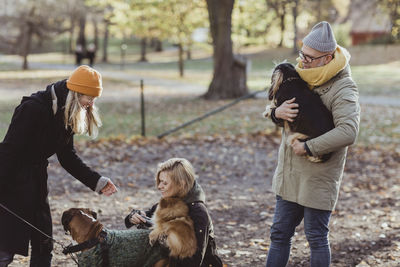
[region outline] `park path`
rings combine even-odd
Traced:
[[[103,76],[108,78],[130,82],[136,84],[140,84],[140,80],[143,79],[147,90],[148,88],[150,93],[171,94],[181,95],[183,94],[200,95],[205,93],[207,89],[207,86],[174,79],[161,78],[155,77],[150,75],[136,74],[131,70],[126,67],[127,70],[113,70],[98,65],[94,67],[100,71]],[[36,62],[30,62],[29,65],[30,69],[51,70],[72,70],[76,68],[76,66],[71,64],[60,64]],[[106,98],[109,96],[113,96],[111,92],[104,92]]]
[[[136,74],[132,71],[120,70],[112,70],[99,66],[95,67],[102,73],[103,77],[111,78],[139,85],[142,78],[145,84],[146,93],[156,95],[201,95],[205,93],[208,86],[179,80],[155,77],[150,75]],[[392,107],[400,107],[400,98],[395,97],[364,95],[360,94],[360,103],[367,105],[376,105]],[[31,69],[49,70],[73,70],[76,65],[68,64],[61,64],[37,62],[30,62],[29,65]],[[120,100],[120,92],[116,91],[106,90],[101,101]],[[124,100],[128,100],[139,97],[136,90],[131,90],[128,92],[124,92]],[[0,60],[9,62],[20,63],[15,60],[4,56],[0,56]],[[259,93],[256,97],[263,98],[267,98],[267,93]]]

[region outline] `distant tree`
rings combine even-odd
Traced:
[[[287,20],[287,16],[292,15],[292,19],[293,27],[289,29],[289,30],[293,30],[293,53],[297,53],[298,49],[297,45],[298,41],[298,34],[297,19],[299,15],[302,10],[300,10],[300,6],[301,6],[308,1],[294,0],[266,0],[267,7],[271,8],[274,11],[275,15],[279,22],[279,28],[281,33],[280,36],[280,41],[277,47],[282,47],[284,42],[284,33],[288,31],[288,24],[286,25]],[[310,14],[313,14],[314,9],[310,8]],[[315,0],[309,0],[308,4],[311,6],[311,2]],[[316,0],[317,2],[323,1],[325,0]]]
[[[79,25],[79,21],[82,15],[82,13],[86,13],[86,9],[84,1],[78,0],[68,0],[70,1],[65,1],[60,4],[58,8],[62,9],[64,13],[67,18],[69,27],[68,28],[68,44],[67,49],[69,53],[73,53],[74,47],[74,40],[76,40],[75,33],[75,31],[78,25]]]
[[[282,47],[283,45],[284,35],[285,29],[286,31],[285,17],[288,12],[288,5],[292,1],[288,0],[266,0],[267,6],[273,9],[278,20],[281,34],[280,43],[279,41],[278,47]]]
[[[167,34],[167,39],[176,44],[178,48],[178,65],[180,76],[184,77],[184,50],[190,51],[193,42],[192,37],[193,31],[197,28],[207,26],[206,22],[207,18],[206,13],[206,7],[203,1],[199,0],[170,0],[161,2],[157,8],[163,11],[161,20],[162,22],[162,28]]]
[[[155,49],[153,50],[156,52],[162,52],[163,50],[163,45],[162,41],[157,38],[153,38],[152,37],[151,42],[150,46]]]
[[[99,22],[103,22],[103,35],[102,58],[102,62],[108,62],[108,46],[110,34],[110,29],[113,24],[113,20],[115,16],[115,12],[116,6],[127,1],[122,0],[84,0],[85,6],[88,7],[96,22],[93,22],[96,27],[95,30],[99,28]],[[96,42],[96,37],[99,32],[95,32],[94,39],[96,50],[99,47],[98,40]]]
[[[267,42],[267,38],[268,34],[272,27],[271,27],[276,19],[274,16],[274,12],[266,6],[264,1],[256,0],[243,0],[237,2],[232,14],[232,36],[234,47],[239,49],[240,47],[245,46],[256,44],[263,44]]]
[[[293,42],[293,54],[296,54],[298,51],[297,42],[298,44],[298,36],[297,19],[299,11],[299,4],[300,0],[293,0],[292,12],[293,18],[293,29],[294,33]]]
[[[232,22],[232,12],[234,5],[234,0],[207,0],[207,5],[209,17],[211,34],[213,42],[213,56],[214,64],[213,77],[206,94],[204,95],[205,99],[227,99],[240,97],[248,93],[248,89],[246,83],[246,60],[238,56],[234,56],[232,46],[231,32]]]
[[[377,0],[377,1],[382,8],[388,12],[390,18],[391,24],[391,34],[393,39],[397,41],[399,40],[400,36],[400,0]]]
[[[52,0],[16,0],[12,2],[13,6],[13,12],[10,14],[4,14],[0,20],[6,21],[8,23],[2,25],[3,29],[2,29],[0,39],[12,46],[16,53],[23,57],[22,69],[28,69],[28,55],[32,52],[33,41],[34,37],[40,44],[43,40],[52,38],[52,37],[68,30],[68,27],[65,27],[63,23],[65,18],[55,0],[51,1]]]
[[[176,45],[178,49],[178,65],[180,76],[184,76],[184,65],[183,56],[185,48],[188,49],[192,43],[191,36],[194,30],[198,27],[205,27],[207,21],[205,5],[203,0],[166,0],[162,1],[140,0],[120,0],[114,2],[115,14],[113,21],[118,29],[132,34],[140,39],[141,49],[141,55],[139,61],[147,61],[146,54],[146,47],[156,40],[160,46],[162,40],[168,40]]]
[[[303,4],[305,4],[305,8],[310,14],[314,16],[314,21],[311,23],[314,24],[321,21],[330,21],[332,22],[339,18],[339,13],[336,7],[338,5],[342,5],[345,3],[341,3],[340,4],[341,0],[308,0]],[[333,2],[338,2],[336,3]]]
[[[111,20],[114,25],[114,29],[123,32],[127,35],[133,35],[140,39],[141,49],[141,55],[139,61],[147,61],[146,54],[146,48],[150,39],[157,38],[162,41],[167,35],[166,29],[162,30],[164,23],[161,19],[164,11],[158,8],[157,8],[161,1],[133,0],[117,0],[113,2],[114,14]]]
[[[86,12],[82,12],[80,15],[79,20],[79,29],[77,41],[77,45],[81,45],[83,51],[86,51],[86,36],[85,32],[86,26]]]

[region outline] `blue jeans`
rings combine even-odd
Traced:
[[[291,240],[295,232],[295,228],[299,225],[304,217],[304,231],[310,247],[311,253],[311,267],[326,267],[330,266],[331,255],[328,237],[329,229],[328,227],[331,211],[321,210],[305,207],[293,202],[283,200],[280,196],[276,196],[276,205],[274,217],[270,235],[271,242],[266,265],[268,267],[286,267],[289,258],[291,246]]]

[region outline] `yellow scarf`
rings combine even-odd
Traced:
[[[315,87],[323,84],[328,81],[336,75],[342,70],[346,67],[351,57],[348,51],[344,48],[338,45],[334,54],[334,58],[327,64],[323,66],[307,69],[303,69],[302,63],[300,58],[296,58],[297,64],[295,67],[301,78],[306,81],[310,88],[311,89]]]

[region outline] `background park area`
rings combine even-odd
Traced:
[[[0,32],[0,130],[0,140],[4,138],[14,110],[22,97],[43,89],[50,83],[67,78],[76,66],[76,44],[82,44],[85,52],[92,43],[97,47],[93,66],[103,74],[103,94],[97,101],[103,123],[97,140],[76,136],[75,143],[78,153],[87,164],[103,175],[112,178],[119,189],[118,193],[110,197],[99,196],[89,190],[63,170],[55,157],[50,158],[49,173],[49,188],[55,239],[66,245],[71,242],[70,236],[65,235],[60,221],[62,212],[70,207],[87,207],[99,212],[99,220],[109,229],[124,229],[124,218],[132,208],[150,208],[160,197],[154,186],[154,175],[158,163],[172,157],[185,157],[193,163],[207,197],[207,204],[213,220],[220,256],[227,266],[264,266],[270,243],[269,234],[276,199],[271,190],[271,181],[277,162],[280,130],[260,115],[268,103],[265,92],[261,92],[224,110],[161,138],[156,136],[252,93],[268,88],[274,64],[284,61],[296,62],[296,51],[301,48],[301,39],[317,21],[328,20],[333,25],[338,42],[350,51],[352,75],[359,88],[361,108],[360,132],[356,144],[350,146],[338,203],[330,223],[331,234],[332,267],[400,266],[400,50],[398,24],[374,34],[354,35],[362,22],[355,11],[373,2],[375,10],[387,15],[388,20],[399,13],[391,14],[391,1],[220,1],[221,6],[213,7],[212,1],[65,1],[25,1],[29,4],[19,6],[19,1],[2,0],[1,21],[8,21]],[[301,224],[295,234],[289,266],[309,266],[309,249]],[[223,12],[214,17],[209,14],[217,10],[231,10],[228,43],[222,54],[215,49],[221,45],[216,39],[213,17],[217,22]],[[29,40],[21,14],[30,14],[32,18],[42,18],[42,27],[51,27],[46,31],[33,30]],[[71,258],[62,254],[62,248],[55,244],[53,266],[75,266]],[[45,13],[49,18],[60,13],[66,16],[60,21],[44,19],[37,7],[40,3],[43,9],[54,7],[54,14]],[[141,79],[144,85],[145,136],[142,136]],[[10,266],[29,266],[29,258],[18,256]],[[215,57],[229,63],[222,74],[217,72]],[[279,14],[283,14],[286,27],[282,27]],[[222,6],[221,2],[232,2],[232,7]],[[81,64],[89,64],[89,59],[83,58]],[[220,78],[229,71],[228,80]],[[236,77],[245,77],[244,88],[241,80]],[[32,20],[29,25],[34,25],[39,20]]]

